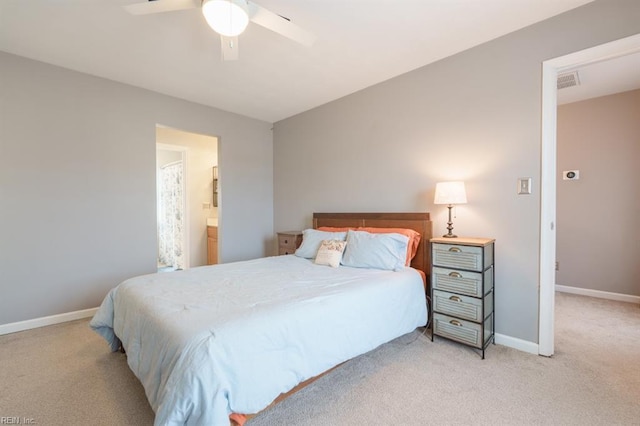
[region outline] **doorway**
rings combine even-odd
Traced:
[[[219,238],[215,238],[215,247],[211,247],[210,235],[213,231],[217,234],[222,204],[222,200],[219,196],[222,192],[222,185],[217,185],[219,176],[213,174],[218,165],[218,153],[219,143],[217,137],[195,133],[156,124],[156,142],[157,152],[164,150],[169,150],[173,152],[174,157],[166,158],[169,169],[173,167],[171,161],[177,161],[176,153],[180,154],[183,168],[182,181],[182,200],[185,208],[181,211],[173,210],[173,214],[178,215],[182,220],[182,230],[183,235],[182,244],[179,250],[182,254],[182,266],[178,265],[178,269],[183,269],[207,265],[209,261],[210,253],[215,250],[217,258]],[[172,182],[178,178],[168,169]],[[163,243],[160,232],[158,238],[159,249]],[[159,209],[158,220],[164,214]],[[158,193],[158,202],[162,197]],[[180,195],[173,191],[174,196]],[[159,175],[164,171],[159,169]],[[168,268],[169,271],[177,268]]]
[[[555,231],[556,219],[556,168],[557,146],[556,136],[557,110],[557,77],[559,73],[592,63],[626,55],[633,53],[640,52],[640,34],[587,49],[543,62],[542,113],[541,176],[540,266],[539,273],[540,277],[539,310],[539,335],[538,354],[545,356],[551,356],[554,352],[554,326],[556,237]]]

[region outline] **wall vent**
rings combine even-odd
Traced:
[[[558,75],[557,80],[557,89],[559,90],[565,88],[572,87],[580,85],[579,75],[577,70],[572,72],[564,73]]]

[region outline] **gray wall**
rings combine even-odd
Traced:
[[[98,306],[109,289],[130,276],[156,271],[156,206],[155,202],[156,124],[219,137],[220,180],[223,187],[220,242],[220,255],[223,262],[264,256],[273,238],[273,158],[271,124],[267,123],[0,52],[0,324],[4,324]]]
[[[444,180],[466,180],[468,204],[458,207],[454,224],[457,235],[496,237],[496,332],[531,342],[538,342],[538,301],[541,117],[541,63],[546,60],[640,32],[640,3],[636,0],[612,0],[595,2],[288,119],[276,123],[274,129],[274,209],[276,230],[300,229],[310,226],[313,211],[429,211],[433,213],[435,235],[445,232],[446,207],[433,205],[435,183]],[[533,177],[533,195],[521,196],[516,195],[517,177]]]
[[[560,268],[556,275],[556,284],[628,295],[640,296],[640,228],[637,224],[640,213],[640,166],[640,90],[628,92],[560,106],[558,110],[558,171],[580,169],[580,179],[572,181],[558,179],[557,187],[557,259],[560,263]]]

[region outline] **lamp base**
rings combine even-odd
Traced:
[[[453,207],[454,206],[450,204],[446,207],[448,207],[448,220],[447,225],[448,233],[442,236],[445,238],[457,238],[457,235],[452,234],[453,226],[453,225],[451,217],[451,212]]]

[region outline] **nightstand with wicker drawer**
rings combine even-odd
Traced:
[[[302,232],[298,231],[286,231],[277,233],[278,243],[278,255],[284,255],[293,254],[300,245],[302,241]]]
[[[495,343],[494,282],[494,240],[485,238],[434,238],[430,240],[432,258],[431,273],[431,297],[433,305],[432,322],[432,339],[437,335],[480,349],[484,360],[485,349],[491,341]]]

